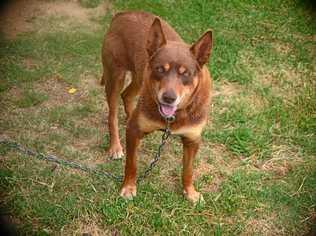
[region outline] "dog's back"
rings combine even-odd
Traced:
[[[106,35],[103,47],[103,63],[113,63],[123,67],[126,70],[137,73],[142,73],[144,64],[147,59],[147,54],[145,48],[148,31],[153,21],[158,16],[143,12],[123,12],[115,15],[112,21],[109,29]],[[161,19],[161,21],[163,30],[168,41],[178,41],[183,42],[181,38],[171,27],[168,23]],[[112,61],[110,62],[109,57]]]

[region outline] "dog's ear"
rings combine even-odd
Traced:
[[[198,41],[193,44],[190,49],[192,53],[198,62],[201,68],[207,61],[211,53],[213,40],[212,37],[212,31],[210,30],[208,30],[200,37]]]
[[[149,56],[151,57],[159,48],[165,44],[166,44],[166,41],[165,36],[162,29],[161,22],[159,18],[155,18],[152,25],[151,25],[147,38],[147,43],[146,48]]]

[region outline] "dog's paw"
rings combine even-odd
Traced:
[[[109,147],[108,151],[107,152],[108,156],[113,159],[122,159],[124,155],[122,146],[120,145],[115,145],[117,146],[113,146]]]
[[[202,194],[193,189],[194,190],[186,191],[184,189],[184,195],[186,198],[188,200],[194,204],[202,204],[202,206],[205,202],[205,201]]]
[[[136,195],[136,186],[134,185],[126,185],[128,186],[123,186],[120,192],[120,196],[125,199],[130,200],[132,200]]]

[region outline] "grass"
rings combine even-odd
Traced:
[[[183,199],[181,188],[181,146],[176,138],[170,140],[157,167],[149,177],[138,186],[138,196],[132,201],[125,201],[118,197],[119,183],[60,166],[30,158],[10,150],[6,146],[0,145],[0,199],[1,203],[0,216],[9,215],[19,233],[32,235],[79,234],[160,235],[302,235],[308,232],[315,223],[316,181],[315,146],[316,121],[315,64],[315,39],[316,29],[313,23],[313,15],[307,3],[296,1],[266,1],[258,3],[254,1],[164,1],[115,0],[112,4],[109,11],[100,16],[90,15],[91,20],[79,26],[65,16],[57,16],[53,18],[33,17],[34,28],[40,26],[46,29],[37,34],[27,32],[12,39],[1,36],[0,45],[0,113],[0,133],[33,149],[118,174],[122,174],[123,162],[107,160],[104,149],[108,144],[108,134],[105,123],[107,110],[103,90],[99,85],[101,70],[100,52],[104,31],[114,13],[121,10],[142,10],[154,13],[167,20],[188,43],[193,42],[205,29],[212,28],[215,36],[214,48],[209,66],[214,82],[213,106],[208,125],[203,132],[203,143],[195,163],[197,188],[203,193],[206,204],[194,206]],[[139,160],[140,172],[144,170],[159,142],[160,133],[153,133],[143,141]],[[100,5],[102,1],[79,1],[80,7],[92,9]],[[120,133],[124,135],[125,117],[120,106]],[[67,93],[70,88],[77,88],[74,94]],[[68,28],[53,27],[62,23]]]
[[[99,0],[80,0],[79,2],[83,7],[90,8],[94,8],[98,6],[103,1]]]
[[[40,93],[35,92],[31,90],[27,90],[25,91],[24,91],[22,96],[19,100],[18,98],[15,103],[17,107],[22,108],[26,108],[30,107],[35,106],[43,102],[48,99],[47,95]]]

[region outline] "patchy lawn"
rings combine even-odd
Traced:
[[[59,1],[19,0],[3,6],[1,10],[0,61],[0,137],[14,140],[34,150],[52,154],[96,168],[122,174],[123,161],[110,161],[104,152],[108,144],[107,113],[103,89],[99,84],[101,69],[100,50],[104,34],[112,16],[120,10],[137,9],[152,12],[166,19],[189,44],[207,29],[212,27],[215,37],[214,49],[209,66],[214,80],[213,107],[208,125],[203,134],[204,141],[195,163],[195,184],[204,195],[205,205],[192,206],[181,196],[181,146],[177,137],[170,140],[157,167],[147,179],[138,186],[138,196],[132,201],[126,201],[118,197],[119,183],[65,167],[27,157],[0,145],[0,181],[1,221],[15,225],[17,231],[23,234],[62,235],[89,233],[93,235],[164,235],[168,234],[209,235],[304,235],[316,224],[316,95],[315,91],[316,39],[315,15],[309,5],[300,1],[266,1],[258,3],[254,1],[169,1],[117,0],[110,3],[99,0]],[[160,139],[160,133],[155,133],[144,139],[140,153],[140,172],[149,163]],[[125,115],[120,111],[120,131],[124,137]],[[71,88],[77,89],[74,93],[68,93]]]

